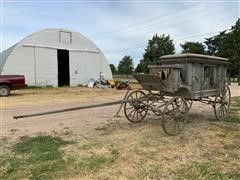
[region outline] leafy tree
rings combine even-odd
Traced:
[[[235,77],[240,76],[240,19],[238,19],[235,25],[232,26],[230,30],[226,31],[226,30],[221,32],[217,35],[210,38],[207,38],[205,42],[208,48],[208,54],[213,55],[224,57],[228,58],[229,59],[231,64],[230,64],[229,68],[231,77]]]
[[[205,44],[207,45],[207,54],[212,55],[218,55],[219,53],[219,49],[222,45],[223,47],[224,42],[227,37],[227,32],[226,30],[221,32],[217,35],[209,38],[206,38]]]
[[[112,74],[116,74],[117,71],[115,66],[113,65],[115,64],[111,64],[109,65],[111,70]]]
[[[201,54],[205,54],[205,45],[204,47],[203,43],[197,42],[185,42],[184,44],[180,44],[180,46],[181,46],[183,50],[182,49],[182,53],[194,53]]]
[[[134,72],[136,73],[141,72],[145,72],[144,67],[146,66],[143,65],[144,63],[142,58],[139,63],[135,69]]]
[[[133,65],[133,61],[131,57],[129,56],[124,56],[120,62],[119,61],[118,69],[118,73],[121,74],[132,74],[133,72],[134,67]]]
[[[160,57],[164,55],[173,54],[175,53],[175,49],[172,38],[171,40],[169,35],[167,35],[167,36],[163,34],[159,36],[157,34],[153,36],[152,39],[148,41],[148,43],[147,47],[143,56],[143,60],[140,61],[140,63],[135,70],[137,72],[142,72],[147,73],[149,70],[147,66],[149,65],[153,65],[158,63]]]

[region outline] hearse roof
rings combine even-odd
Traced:
[[[212,56],[199,54],[189,53],[185,53],[183,54],[179,54],[169,55],[161,56],[159,60],[159,63],[164,64],[173,63],[190,62],[202,63],[219,64],[229,64],[229,62],[227,58],[218,57],[216,56]]]

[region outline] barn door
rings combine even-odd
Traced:
[[[70,81],[69,64],[69,51],[67,50],[59,50],[58,48],[57,52],[58,62],[58,86],[60,87],[64,86],[68,86],[70,85]]]

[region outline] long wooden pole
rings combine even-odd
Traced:
[[[26,114],[18,115],[13,116],[14,119],[25,118],[29,117],[40,116],[45,115],[58,113],[72,111],[86,109],[101,107],[109,106],[119,104],[128,103],[137,101],[141,101],[148,100],[145,98],[136,98],[134,99],[122,100],[110,102],[98,104],[92,105],[79,106],[77,107],[67,108],[56,110],[48,111],[37,113]]]

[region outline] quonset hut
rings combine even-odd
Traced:
[[[0,56],[1,63],[0,70],[0,74],[20,74],[25,75],[26,81],[28,85],[39,86],[45,86],[50,85],[55,86],[74,86],[87,83],[88,79],[99,79],[100,73],[103,73],[106,79],[112,79],[112,74],[108,63],[104,55],[94,43],[84,36],[79,33],[63,29],[45,29],[28,36],[21,41],[1,53]]]

